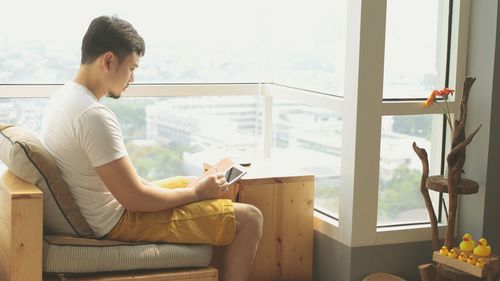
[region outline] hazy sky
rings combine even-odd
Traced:
[[[58,0],[20,0],[14,1],[0,0],[4,2],[0,11],[0,50],[5,41],[18,52],[32,45],[62,57],[75,57],[78,62],[81,40],[91,20],[100,15],[116,15],[131,22],[146,41],[146,56],[142,59],[146,65],[175,56],[181,60],[172,68],[190,68],[194,60],[207,65],[219,60],[222,65],[228,61],[243,65],[249,61],[258,63],[262,72],[266,70],[270,61],[276,71],[271,79],[286,77],[294,81],[324,80],[336,81],[333,91],[342,91],[345,56],[345,37],[347,0],[206,0],[146,1],[128,0],[112,1],[92,0],[80,1]],[[410,80],[428,73],[435,74],[437,54],[445,54],[436,51],[437,41],[437,26],[438,20],[446,20],[446,15],[439,16],[439,3],[447,0],[388,0],[385,70],[386,84],[393,77],[406,77]],[[315,73],[303,74],[304,69],[323,68]],[[218,71],[216,67],[210,67],[213,73]]]

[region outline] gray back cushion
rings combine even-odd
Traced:
[[[93,237],[94,235],[91,229],[81,214],[72,197],[65,182],[61,177],[54,160],[41,143],[37,137],[22,128],[0,123],[0,158],[12,173],[24,180],[35,185],[43,191],[43,214],[44,232],[55,234],[62,234],[80,237]]]

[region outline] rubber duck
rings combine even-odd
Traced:
[[[461,252],[458,257],[458,260],[465,262],[467,262],[467,256],[465,252]]]
[[[478,240],[478,244],[474,249],[473,251],[474,255],[485,257],[490,256],[491,254],[491,248],[488,244],[487,240],[484,238],[482,238]]]
[[[482,268],[484,267],[485,263],[484,259],[483,258],[479,258],[476,263],[476,266]]]
[[[473,251],[475,245],[475,241],[473,239],[472,241],[472,236],[468,233],[467,233],[463,235],[463,239],[459,246],[460,248],[460,250],[468,252]]]
[[[453,258],[454,258],[454,259],[458,257],[457,250],[454,248],[453,248],[449,251],[448,256],[448,257]]]
[[[468,258],[467,261],[467,263],[474,265],[475,265],[477,261],[474,255],[471,254]]]
[[[448,248],[446,246],[442,246],[442,247],[439,252],[441,254],[439,255],[448,256],[449,252]]]

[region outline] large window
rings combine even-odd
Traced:
[[[74,77],[79,63],[81,39],[91,19],[102,14],[119,16],[131,22],[146,40],[146,54],[141,60],[135,79],[136,84],[203,83],[223,83],[270,82],[343,96],[346,16],[346,1],[273,1],[263,9],[264,1],[218,0],[207,2],[190,0],[173,2],[151,1],[142,7],[130,0],[120,1],[70,3],[60,0],[49,0],[42,3],[33,1],[29,10],[24,9],[25,2],[13,2],[8,4],[9,13],[0,19],[0,84],[60,84]],[[136,91],[141,97],[127,98],[128,94],[118,102],[104,99],[104,103],[116,112],[123,129],[127,148],[133,162],[142,176],[151,179],[179,174],[198,174],[200,170],[195,164],[220,157],[228,156],[251,161],[264,155],[263,104],[259,90],[251,92],[256,96],[243,96],[237,92],[216,96],[218,88],[214,85],[209,97],[194,90],[178,92],[158,90],[153,95],[166,96],[162,98],[144,97],[140,89]],[[272,105],[271,155],[266,155],[288,164],[287,158],[307,159],[306,163],[298,160],[292,168],[317,175],[317,205],[334,216],[338,215],[338,194],[342,124],[341,116],[330,109],[303,104],[298,100],[291,105],[277,99]],[[39,119],[23,122],[29,111],[16,113],[19,120],[4,120],[39,130]],[[5,104],[24,103],[29,108],[30,100],[16,99]],[[49,11],[79,11],[71,14]],[[39,104],[37,108],[39,117],[43,106]],[[296,122],[302,118],[308,119],[302,123]],[[22,24],[20,18],[29,20]],[[312,126],[305,129],[301,125]]]
[[[414,140],[432,156],[431,173],[440,173],[443,124],[439,109],[419,106],[433,89],[458,86],[464,72],[463,40],[455,38],[466,25],[457,21],[467,20],[466,5],[459,5],[463,0],[295,0],[247,1],[241,0],[187,1],[96,1],[72,2],[61,0],[41,1],[9,1],[0,12],[0,122],[15,123],[38,133],[41,112],[51,91],[73,77],[79,66],[81,39],[91,19],[100,15],[116,15],[130,21],[146,40],[146,52],[136,72],[135,82],[119,101],[104,99],[104,103],[116,113],[124,131],[126,146],[140,175],[151,180],[181,174],[200,174],[202,162],[228,156],[251,161],[265,157],[277,165],[315,175],[315,207],[323,214],[339,221],[326,219],[340,235],[338,239],[348,245],[376,243],[381,227],[428,222],[419,192],[421,164],[410,146]],[[455,100],[450,100],[451,109],[456,109]]]

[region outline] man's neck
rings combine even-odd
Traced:
[[[95,71],[91,69],[96,66],[90,65],[80,65],[79,71],[73,81],[85,87],[99,100],[107,94],[105,88],[100,81],[101,81],[97,76]]]

